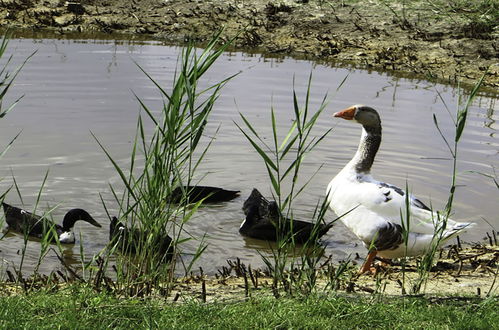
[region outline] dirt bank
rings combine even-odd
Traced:
[[[354,293],[369,294],[384,294],[390,296],[412,295],[416,294],[439,297],[496,297],[499,289],[499,245],[476,245],[467,247],[451,246],[440,250],[432,268],[427,274],[427,281],[421,282],[421,274],[418,268],[419,258],[409,258],[405,264],[401,264],[401,260],[392,260],[390,266],[376,261],[375,266],[378,270],[376,274],[358,274],[359,265],[364,261],[360,256],[353,260],[346,261],[338,265],[331,263],[331,259],[323,259],[314,271],[301,271],[297,268],[286,273],[279,282],[277,291],[272,278],[267,269],[252,269],[250,265],[243,264],[238,260],[227,260],[227,266],[221,268],[215,276],[204,275],[202,268],[188,276],[176,278],[173,282],[158,290],[154,288],[150,294],[159,296],[166,301],[179,302],[188,302],[194,300],[200,300],[204,302],[223,301],[239,301],[253,295],[279,296],[315,292],[349,294]],[[123,282],[119,283],[98,271],[86,282],[77,269],[67,267],[47,275],[37,274],[25,277],[19,272],[16,276],[8,270],[6,278],[0,282],[0,295],[11,295],[45,288],[55,291],[75,282],[84,283],[98,291],[105,290],[119,295],[134,294],[140,296],[149,290],[148,284],[138,281],[133,283]],[[97,262],[98,268],[105,264]],[[416,286],[421,289],[415,291]]]
[[[441,250],[440,255],[435,265],[428,274],[428,279],[418,293],[432,296],[468,296],[473,295],[481,297],[497,295],[499,284],[498,272],[499,252],[499,246],[490,246],[479,245],[462,249],[455,246]],[[200,298],[204,300],[237,300],[257,292],[272,295],[272,279],[261,272],[253,270],[236,262],[229,262],[229,267],[225,268],[216,278],[198,276],[179,280],[174,288],[171,299],[177,300],[181,297],[185,299]],[[326,263],[318,272],[316,288],[319,292],[323,289],[327,292],[331,290],[331,285],[335,285],[338,292],[371,294],[378,293],[397,296],[404,294],[410,294],[418,283],[419,274],[417,268],[417,259],[411,259],[403,270],[401,264],[393,264],[382,269],[374,276],[370,274],[357,275],[358,266],[349,268],[332,284],[331,274],[337,274],[338,267],[328,267]],[[293,283],[293,277],[291,273],[288,280]],[[299,292],[298,285],[292,289]]]
[[[457,299],[472,296],[484,298],[497,296],[499,285],[498,271],[499,259],[499,246],[476,245],[462,249],[455,246],[441,250],[439,258],[429,273],[427,279],[419,288],[418,295],[425,295],[431,297],[452,297]],[[176,280],[168,297],[167,301],[184,302],[199,300],[208,302],[219,301],[239,301],[253,295],[274,295],[297,294],[308,292],[307,278],[299,276],[299,271],[288,273],[287,280],[289,289],[287,293],[282,290],[276,291],[272,289],[273,280],[266,271],[252,269],[248,266],[235,261],[228,260],[228,266],[220,270],[217,276],[194,275]],[[410,259],[403,269],[398,262],[380,269],[375,276],[371,274],[357,275],[358,266],[350,264],[343,271],[339,271],[340,266],[334,266],[326,262],[320,267],[316,273],[314,289],[317,292],[347,294],[355,293],[368,294],[384,294],[389,296],[414,295],[414,287],[418,285],[420,276],[417,265],[418,259]],[[278,286],[283,286],[281,281]]]
[[[237,48],[257,50],[266,53],[290,55],[362,68],[393,71],[399,74],[449,83],[473,84],[488,70],[485,85],[493,88],[499,86],[499,67],[498,62],[499,34],[497,23],[499,17],[497,5],[490,2],[486,5],[461,5],[466,7],[456,7],[450,0],[420,1],[411,1],[409,5],[402,6],[403,2],[375,0],[367,1],[344,0],[340,1],[278,1],[260,0],[250,1],[234,0],[230,1],[212,0],[207,1],[187,0],[105,0],[101,1],[85,0],[70,2],[58,0],[1,0],[0,5],[0,26],[36,30],[49,30],[67,33],[76,31],[87,32],[123,33],[176,42],[191,39],[202,42],[208,39],[218,29],[224,25],[227,39],[239,33],[236,43]]]

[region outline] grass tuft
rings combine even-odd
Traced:
[[[100,328],[173,328],[177,329],[226,328],[322,328],[326,329],[333,328],[347,329],[356,328],[400,328],[405,329],[420,328],[443,329],[453,328],[470,329],[494,329],[499,321],[497,310],[499,306],[497,299],[455,298],[441,299],[437,297],[429,299],[421,298],[402,298],[382,299],[378,301],[362,297],[313,295],[303,298],[285,298],[277,300],[268,297],[262,298],[249,298],[229,304],[223,303],[204,304],[193,300],[178,304],[167,303],[158,299],[120,299],[105,293],[97,293],[82,287],[75,286],[54,294],[48,291],[41,291],[30,295],[29,300],[22,296],[0,297],[0,324],[5,328],[23,328],[52,329],[55,325],[62,328],[91,328],[98,324]]]

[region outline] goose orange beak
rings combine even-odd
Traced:
[[[337,112],[333,114],[333,117],[337,117],[342,118],[346,120],[353,120],[355,115],[356,109],[357,108],[353,106],[351,107],[350,107],[341,111]]]

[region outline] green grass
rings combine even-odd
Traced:
[[[497,28],[499,17],[499,2],[496,0],[475,0],[471,1],[461,0],[400,0],[396,1],[390,0],[378,0],[374,2],[386,8],[392,16],[393,21],[399,25],[402,29],[415,30],[426,30],[429,22],[440,23],[445,23],[453,27],[452,33],[467,37],[478,38],[489,38]]]
[[[167,303],[158,299],[145,300],[131,299],[119,299],[103,293],[98,293],[79,287],[73,287],[55,293],[39,292],[27,296],[21,295],[0,298],[0,327],[5,328],[111,328],[168,328],[191,329],[210,328],[223,329],[278,328],[284,329],[293,328],[384,328],[472,329],[493,329],[499,322],[499,300],[454,299],[440,300],[431,300],[420,298],[398,298],[375,300],[362,297],[318,296],[310,296],[306,298],[254,298],[244,301],[226,304],[222,303],[203,304],[194,300],[184,303]]]
[[[380,0],[369,1],[369,7],[373,13],[384,13],[387,21],[391,21],[402,29],[414,32],[424,38],[435,34],[446,33],[456,37],[463,37],[492,39],[496,33],[499,20],[499,1],[494,0]],[[361,8],[366,7],[365,1],[351,0],[334,1],[330,0],[316,0],[322,8],[353,7]]]

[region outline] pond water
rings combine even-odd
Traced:
[[[264,165],[232,121],[241,123],[239,112],[243,113],[263,135],[270,138],[270,109],[273,105],[282,133],[288,128],[293,117],[292,96],[293,82],[299,98],[303,101],[309,74],[313,74],[311,108],[316,109],[328,91],[329,105],[313,131],[317,136],[333,126],[333,132],[307,157],[301,177],[308,178],[322,166],[294,207],[297,219],[310,219],[318,199],[324,195],[328,182],[354,154],[360,135],[360,126],[330,117],[333,113],[353,104],[363,103],[378,109],[382,117],[384,139],[373,169],[375,178],[404,188],[407,183],[414,194],[435,208],[444,208],[451,179],[452,163],[449,152],[433,123],[433,113],[439,118],[440,127],[449,140],[454,139],[452,120],[443,103],[447,103],[453,117],[459,93],[456,88],[417,80],[396,78],[385,73],[339,68],[291,58],[275,59],[256,54],[234,52],[224,54],[205,77],[205,84],[214,83],[232,74],[240,72],[222,91],[208,126],[206,138],[219,131],[199,173],[205,175],[201,183],[242,191],[240,197],[230,202],[201,208],[187,228],[194,237],[206,235],[207,249],[197,264],[211,274],[226,263],[226,259],[237,257],[255,267],[264,266],[258,251],[269,252],[268,243],[239,236],[238,229],[244,216],[241,207],[253,187],[270,197],[270,184]],[[79,239],[76,245],[63,247],[67,262],[77,264],[80,258],[79,241],[83,242],[85,254],[91,256],[104,248],[108,241],[108,221],[99,194],[107,201],[111,212],[118,211],[110,195],[109,183],[118,183],[120,178],[89,132],[94,133],[120,164],[125,165],[128,160],[140,108],[133,92],[153,109],[160,109],[161,99],[158,91],[136,65],[134,60],[167,89],[171,84],[180,48],[149,42],[138,44],[121,41],[35,39],[13,39],[7,52],[15,54],[13,64],[19,63],[31,53],[38,50],[19,75],[3,106],[24,94],[23,98],[13,111],[0,120],[0,151],[18,133],[22,131],[14,145],[0,161],[0,192],[6,191],[16,179],[26,210],[33,207],[47,170],[49,174],[41,196],[40,208],[61,204],[52,214],[58,223],[68,209],[78,207],[88,210],[104,227],[99,229],[80,222],[75,227]],[[460,145],[458,186],[454,206],[454,219],[477,222],[476,228],[460,237],[467,242],[482,241],[486,233],[499,227],[499,192],[491,179],[469,171],[491,174],[499,167],[499,110],[494,96],[479,96],[472,105],[467,126]],[[366,251],[359,241],[339,222],[323,239],[327,254],[340,261],[357,252],[363,257]],[[19,268],[23,236],[9,233],[0,242],[3,269]],[[38,242],[29,242],[23,271],[33,270],[40,251]],[[55,255],[50,252],[39,269],[45,273],[62,266]],[[11,205],[23,205],[15,190],[11,190],[6,199]],[[196,243],[185,246],[187,252],[195,249]],[[335,91],[347,75],[344,85]],[[335,219],[331,211],[326,219]]]

